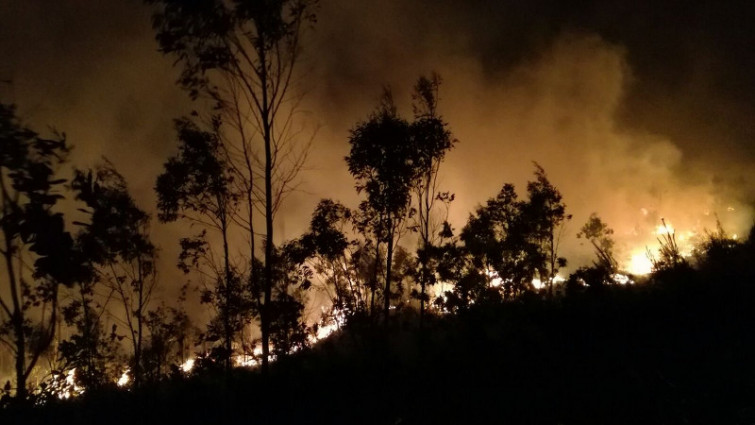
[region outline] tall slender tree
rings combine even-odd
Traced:
[[[438,112],[439,92],[441,77],[434,72],[429,78],[424,76],[419,78],[414,88],[413,101],[414,121],[411,125],[412,142],[418,151],[418,182],[414,185],[417,208],[417,229],[419,233],[419,246],[417,252],[420,268],[418,275],[420,286],[420,323],[422,323],[427,299],[426,286],[435,283],[429,265],[433,246],[437,241],[439,221],[433,221],[432,213],[437,201],[451,202],[454,196],[447,192],[439,192],[438,183],[439,168],[446,154],[456,142],[452,137],[447,125]]]
[[[351,146],[350,153],[346,158],[350,173],[355,177],[357,192],[366,192],[367,198],[360,206],[375,237],[376,262],[380,257],[379,248],[381,243],[386,243],[386,255],[385,287],[383,293],[383,314],[387,323],[390,308],[393,254],[397,237],[410,211],[411,192],[416,181],[419,158],[411,137],[410,124],[399,116],[390,91],[386,89],[377,110],[365,121],[360,123],[351,131],[349,142]]]
[[[215,283],[213,300],[217,302],[222,330],[223,349],[222,356],[226,369],[231,368],[232,345],[235,333],[233,316],[237,302],[238,282],[232,267],[229,249],[229,227],[238,202],[237,194],[233,190],[233,175],[223,153],[218,134],[220,125],[219,119],[213,120],[213,131],[203,131],[193,122],[187,119],[176,120],[176,125],[180,144],[178,155],[169,159],[165,166],[165,172],[158,177],[155,189],[158,195],[159,220],[167,222],[180,218],[186,219],[193,223],[218,231],[222,240],[222,264],[218,269],[211,256],[203,257],[210,260],[208,266],[212,270]],[[182,240],[182,258],[187,257],[195,259],[193,264],[197,266],[198,252],[205,252],[204,231],[199,238],[189,238]]]
[[[317,0],[236,1],[204,0],[187,2],[180,0],[145,0],[158,6],[152,22],[162,52],[175,56],[183,67],[179,82],[194,99],[203,98],[211,100],[213,105],[231,126],[231,131],[223,133],[224,148],[240,179],[238,183],[244,188],[246,213],[237,219],[249,232],[250,254],[250,284],[255,280],[255,240],[253,210],[260,210],[265,219],[263,301],[261,306],[262,360],[263,369],[267,368],[269,353],[270,326],[267,308],[272,296],[275,258],[274,218],[285,196],[295,185],[295,180],[305,161],[309,145],[297,143],[298,130],[293,127],[293,117],[298,103],[292,88],[295,84],[294,69],[300,55],[300,36],[304,27],[314,22]],[[259,176],[263,182],[261,190],[256,180]],[[252,143],[258,139],[261,146]]]
[[[87,171],[77,170],[71,185],[76,194],[76,198],[85,204],[89,219],[87,223],[81,223],[83,229],[77,236],[77,244],[94,271],[93,279],[117,299],[123,308],[123,319],[133,351],[131,370],[135,385],[141,385],[143,374],[143,356],[147,315],[157,283],[155,266],[156,250],[150,239],[149,233],[150,215],[138,207],[129,193],[125,178],[106,160],[103,165]]]
[[[530,233],[532,238],[540,246],[540,251],[545,257],[545,262],[538,268],[541,281],[546,284],[549,296],[553,296],[553,284],[559,269],[566,266],[566,259],[558,255],[559,246],[563,225],[570,220],[572,216],[566,213],[566,206],[562,201],[562,195],[549,181],[544,169],[538,164],[534,163],[536,180],[528,182],[527,189],[529,200],[524,206],[523,212],[525,222],[531,226]]]

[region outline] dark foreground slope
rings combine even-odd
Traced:
[[[177,379],[137,392],[105,391],[74,401],[29,411],[5,412],[3,423],[144,424],[500,424],[755,424],[755,283],[745,279],[702,279],[682,273],[669,284],[654,284],[581,293],[551,301],[534,299],[494,306],[480,306],[459,316],[430,319],[421,334],[412,315],[397,316],[390,330],[356,325],[309,351],[277,363],[267,379],[252,371],[237,370],[229,377],[209,373],[189,379]]]

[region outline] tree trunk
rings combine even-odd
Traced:
[[[142,371],[141,364],[143,336],[143,329],[144,321],[143,317],[144,311],[144,274],[141,257],[137,258],[139,280],[138,285],[138,295],[137,326],[137,331],[134,355],[134,371],[133,369],[134,386],[140,386],[142,381]]]
[[[232,280],[229,261],[229,253],[227,229],[227,220],[223,211],[221,219],[221,226],[223,242],[225,277],[226,282],[225,287],[225,307],[223,313],[224,339],[224,365],[227,373],[231,368],[232,343],[233,333],[231,326],[231,314],[230,309],[233,295],[231,286]],[[223,209],[225,212],[225,200],[222,201]]]
[[[13,325],[16,338],[16,356],[15,361],[16,383],[16,399],[20,401],[26,400],[27,394],[26,385],[25,362],[25,358],[26,354],[25,349],[25,336],[23,332],[22,320],[20,316],[19,312],[15,312],[13,320]]]
[[[549,297],[553,298],[553,281],[555,277],[555,266],[556,260],[555,255],[553,230],[552,229],[549,235],[550,253],[550,267],[551,265],[550,272],[548,278],[548,293]]]
[[[269,359],[270,319],[270,309],[273,281],[272,265],[274,249],[273,207],[272,184],[272,127],[268,94],[268,81],[266,54],[264,40],[260,36],[258,49],[261,65],[260,83],[262,90],[262,112],[263,136],[265,155],[264,173],[265,177],[265,210],[266,230],[264,292],[264,303],[261,312],[262,356],[262,366],[263,372],[267,372]]]
[[[250,263],[249,288],[254,289],[253,287],[256,283],[257,272],[256,267],[256,244],[253,219],[254,219],[253,207],[254,183],[254,173],[253,171],[251,153],[247,144],[247,140],[244,129],[244,124],[240,114],[240,108],[237,102],[235,110],[240,134],[241,134],[244,160],[248,176],[248,180],[245,184],[248,215],[250,244]],[[258,297],[258,292],[254,295]]]
[[[25,360],[26,356],[26,343],[23,325],[23,316],[22,309],[17,288],[17,278],[12,264],[13,256],[13,247],[6,232],[4,236],[6,241],[4,256],[7,268],[13,306],[13,311],[10,319],[12,324],[16,348],[15,356],[16,390],[16,399],[20,401],[25,400],[27,396],[26,385]]]
[[[428,279],[428,272],[427,268],[429,240],[430,202],[429,196],[432,174],[431,169],[425,176],[424,199],[425,200],[420,199],[420,218],[422,222],[423,228],[422,240],[423,244],[423,255],[421,259],[421,274],[420,283],[421,287],[420,302],[420,328],[422,327],[424,318],[426,286]],[[424,200],[424,213],[422,211],[422,204]]]
[[[374,317],[375,313],[375,297],[376,289],[378,281],[378,274],[380,257],[379,254],[379,241],[376,237],[375,259],[374,261],[373,272],[373,276],[371,280],[371,292],[370,311],[370,315]]]
[[[389,216],[390,227],[390,232],[388,240],[386,267],[386,278],[384,296],[384,309],[385,323],[387,327],[389,320],[390,301],[391,287],[391,276],[392,260],[394,240],[394,234],[393,223]]]

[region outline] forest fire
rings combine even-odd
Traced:
[[[429,0],[142,1],[56,2],[52,10],[41,0],[28,0],[0,10],[0,146],[0,414],[26,408],[95,417],[101,404],[124,403],[122,422],[132,424],[142,402],[173,410],[177,423],[240,423],[238,415],[273,423],[326,423],[309,410],[327,410],[354,423],[419,423],[440,393],[440,419],[458,409],[463,423],[484,423],[471,416],[482,407],[524,417],[526,423],[610,423],[583,406],[617,412],[646,412],[668,423],[688,422],[699,400],[734,400],[727,416],[748,419],[755,407],[748,405],[755,345],[746,333],[755,326],[753,273],[755,197],[753,154],[755,73],[749,72],[753,42],[743,8],[658,5],[637,8],[630,0],[562,6],[556,2],[492,2],[484,8]],[[306,421],[286,421],[292,399]],[[519,423],[505,416],[492,423]],[[349,410],[364,410],[367,421]],[[319,382],[327,391],[310,391]],[[531,398],[533,388],[546,398]]]

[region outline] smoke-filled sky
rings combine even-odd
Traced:
[[[602,0],[562,1],[322,0],[317,25],[305,35],[304,55],[300,64],[300,86],[305,94],[303,122],[319,128],[301,189],[284,204],[278,234],[291,239],[301,233],[318,198],[331,197],[355,205],[356,195],[343,158],[348,152],[348,130],[372,111],[384,85],[390,85],[402,113],[410,117],[410,90],[419,75],[437,71],[442,77],[440,110],[459,142],[441,169],[443,186],[457,195],[450,214],[457,230],[476,205],[495,195],[505,181],[513,183],[522,191],[536,161],[543,166],[575,218],[564,230],[563,249],[574,265],[588,261],[590,250],[574,237],[591,212],[596,212],[614,228],[624,260],[654,240],[653,230],[664,216],[682,235],[714,228],[716,214],[730,233],[744,233],[752,223],[755,192],[755,8],[749,1],[709,2]],[[150,25],[150,9],[137,0],[63,1],[26,0],[0,2],[0,80],[12,80],[12,85],[0,83],[0,100],[16,102],[27,123],[42,131],[49,125],[66,132],[75,149],[73,163],[89,167],[105,155],[124,173],[137,200],[147,209],[154,210],[153,184],[164,162],[176,149],[171,120],[191,110],[187,96],[176,87],[172,60],[159,54]],[[181,225],[154,225],[168,268],[174,261]]]

